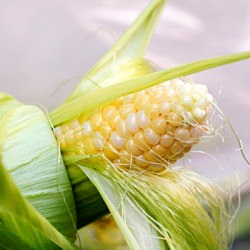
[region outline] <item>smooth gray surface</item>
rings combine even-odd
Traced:
[[[129,25],[149,1],[141,0],[134,1],[110,0],[94,0],[90,1],[82,0],[29,0],[0,0],[0,87],[1,91],[7,92],[28,103],[39,103],[50,109],[57,106],[65,98],[79,78],[87,72],[110,47],[119,36]],[[166,68],[198,59],[246,50],[250,49],[250,0],[213,0],[209,1],[193,0],[170,0],[165,9],[156,32],[147,53],[147,57],[162,67]],[[220,107],[228,117],[243,142],[246,153],[250,159],[250,85],[249,81],[250,71],[250,60],[207,71],[190,77],[196,81],[208,85],[210,91],[216,98]],[[209,153],[213,157],[198,153],[192,153],[192,165],[199,171],[204,172],[213,179],[220,175],[229,175],[229,170],[242,173],[249,172],[249,168],[237,150],[237,145],[231,132],[227,130],[225,135],[226,143],[221,144],[217,136],[211,142],[200,146],[197,150],[202,150]]]

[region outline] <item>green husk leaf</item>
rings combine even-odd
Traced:
[[[89,179],[80,168],[74,165],[69,165],[71,166],[67,166],[67,171],[69,175],[74,195],[76,207],[77,217],[77,228],[81,228],[86,225],[96,220],[109,213],[108,209],[105,203],[100,195],[98,191]]]
[[[9,95],[2,92],[0,92],[0,120],[2,116],[11,109],[22,105],[21,103],[16,100],[16,99]]]
[[[61,157],[58,145],[46,116],[39,108],[32,106],[21,106],[19,107],[10,109],[0,120],[0,142],[0,157],[2,167],[8,170],[15,182],[21,193],[38,212],[42,215],[59,231],[64,235],[72,240],[75,240],[76,226],[75,204],[69,179]],[[23,210],[24,218],[31,219],[34,217],[34,225],[43,228],[43,224],[39,225],[43,219],[34,212],[35,210],[30,210],[30,206],[24,202],[21,198],[16,199],[15,196],[5,194],[5,198],[13,197],[13,204]],[[12,217],[15,224],[16,215],[14,213]],[[26,236],[21,234],[22,237]]]
[[[105,56],[91,69],[77,86],[74,91],[68,99],[68,101],[80,96],[89,91],[99,87],[104,87],[109,85],[113,83],[116,78],[116,73],[114,70],[114,68],[125,62],[127,58],[139,58],[143,57],[145,51],[148,45],[165,3],[166,3],[166,0],[153,0],[148,6],[140,15],[130,27],[122,36],[113,46]],[[109,79],[106,82],[105,79]]]
[[[242,237],[246,235],[250,235],[250,222],[249,224],[250,218],[250,193],[248,190],[248,192],[243,194],[241,198],[241,205],[239,210],[236,216],[235,221],[235,237],[238,238]]]
[[[126,194],[113,179],[102,173],[103,172],[96,169],[101,169],[106,173],[106,164],[101,157],[92,155],[84,155],[78,156],[72,155],[64,156],[65,165],[74,166],[84,173],[99,192],[103,200],[106,204],[110,212],[114,218],[130,249],[138,250],[168,249],[168,247],[165,242],[161,239],[155,229],[148,220],[143,210],[139,207],[137,203],[130,199]]]
[[[125,193],[121,192],[118,185],[114,182],[97,171],[96,170],[79,166],[82,170],[88,177],[98,190],[109,209],[112,215],[120,229],[129,247],[134,250],[141,249],[145,250],[149,249],[168,249],[163,240],[159,238],[159,236],[155,230],[152,226],[148,221],[146,217],[143,213],[131,199],[128,196],[127,198]]]
[[[202,71],[238,61],[248,59],[250,58],[250,51],[243,52],[229,55],[206,59],[191,63],[186,64],[165,70],[149,74],[129,80],[122,82],[118,82],[114,85],[103,88],[100,88],[77,97],[71,100],[64,103],[60,107],[53,111],[50,115],[52,122],[55,126],[60,124],[66,121],[71,120],[81,115],[86,114],[94,109],[115,99],[144,89],[164,82],[171,79],[188,75]]]
[[[85,168],[84,171],[92,182],[97,188],[102,196],[121,231],[130,249],[163,249],[166,247],[164,242],[160,238],[155,230],[148,221],[145,215],[139,209],[134,202],[124,195],[121,190],[117,189],[117,185],[96,171],[89,169]]]
[[[230,210],[217,188],[203,177],[191,171],[180,169],[170,169],[163,175],[158,175],[147,173],[140,173],[131,171],[127,172],[120,169],[116,166],[106,162],[101,156],[85,155],[77,164],[84,172],[96,187],[102,196],[128,244],[131,249],[176,249],[185,249],[189,250],[198,249],[226,250],[230,246],[231,240],[231,223]],[[77,158],[68,156],[66,162],[71,164]]]
[[[25,220],[7,211],[0,211],[1,224],[0,229],[0,249],[16,249],[20,250],[43,249],[62,249],[57,245],[55,244],[47,238],[42,235],[27,219]],[[18,233],[21,229],[29,240],[30,238],[30,242],[25,241],[24,237]]]
[[[0,195],[0,245],[1,249],[18,249],[22,250],[37,249],[77,249],[43,217],[31,206],[21,194],[15,183],[10,175],[3,166],[2,160],[0,157],[0,182],[1,184]]]

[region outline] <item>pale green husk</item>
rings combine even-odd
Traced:
[[[9,111],[9,110],[22,105],[21,103],[16,100],[16,99],[11,96],[4,93],[0,92],[0,120],[1,118],[5,113]]]
[[[170,169],[163,175],[159,175],[129,171],[124,172],[104,161],[103,157],[85,156],[80,160],[69,156],[65,159],[67,164],[75,162],[89,178],[97,188],[106,203],[131,249],[201,249],[224,250],[229,248],[232,239],[231,236],[231,223],[230,208],[224,200],[222,195],[215,186],[203,177],[191,171],[184,170]]]
[[[0,157],[0,182],[2,186],[0,194],[0,249],[17,249],[21,250],[38,249],[66,249],[73,250],[78,248],[74,246],[31,206],[22,195],[9,174],[3,166]]]
[[[240,238],[245,236],[249,236],[250,234],[250,222],[249,224],[250,218],[250,195],[249,191],[245,193],[244,193],[241,198],[241,206],[235,220],[235,234],[236,238]]]
[[[129,28],[96,65],[89,71],[77,86],[66,102],[73,100],[77,97],[81,97],[82,98],[84,94],[101,87],[105,87],[112,84],[116,83],[117,78],[115,68],[125,62],[129,59],[134,58],[142,58],[149,43],[153,34],[155,27],[158,22],[159,18],[164,6],[167,1],[165,0],[153,0]],[[129,73],[130,77],[133,76]]]
[[[66,167],[70,178],[73,191],[74,195],[77,215],[77,228],[80,228],[92,222],[109,213],[108,209],[105,203],[100,195],[98,191],[85,174],[78,166],[71,165]]]
[[[11,249],[54,249],[53,247],[57,245],[66,249],[75,249],[65,236],[73,242],[76,234],[76,222],[75,205],[69,179],[61,157],[59,149],[47,117],[42,110],[33,106],[26,106],[16,101],[11,97],[1,93],[0,112],[1,110],[0,123],[0,145],[1,181],[2,188],[0,194],[1,198],[0,207],[0,232],[1,230],[0,244],[4,249],[10,247]],[[20,248],[14,246],[20,243]]]
[[[99,172],[89,168],[90,167],[82,167],[83,172],[87,175],[94,185],[95,185],[102,196],[110,211],[121,231],[130,249],[164,249],[168,248],[166,244],[159,236],[155,228],[149,223],[147,218],[143,211],[139,210],[142,208],[137,206],[136,202],[128,196],[126,194],[126,190],[122,189],[113,179],[108,178],[104,176]]]
[[[116,180],[108,176],[109,171],[106,171],[106,165],[101,158],[84,155],[86,156],[81,157],[84,161],[79,161],[78,157],[70,156],[65,158],[66,164],[78,166],[82,171],[96,187],[113,216],[123,235],[130,249],[141,249],[145,250],[156,249],[168,249],[168,247],[164,241],[160,237],[157,231],[154,227],[148,220],[147,216],[140,206],[134,201],[133,197],[127,196],[123,186],[117,185]],[[97,171],[96,167],[101,169],[104,171]]]
[[[108,86],[123,82],[125,80],[134,78],[134,77],[152,72],[152,68],[142,58],[144,54],[152,35],[166,1],[167,0],[154,0],[149,5],[140,15],[130,27],[105,55],[85,76],[76,87],[75,89],[68,99],[63,104],[53,111],[50,114],[51,119],[54,126],[78,116],[83,113],[86,113],[99,105],[103,104],[103,97],[107,101],[105,98],[106,93],[96,95],[96,91],[101,90],[101,92]],[[132,59],[137,61],[137,67],[141,67],[143,73],[133,76],[133,68],[123,70],[118,73],[116,69],[127,62]],[[89,98],[94,98],[89,104]],[[108,99],[110,99],[110,93],[108,93]],[[120,72],[122,76],[117,76]],[[115,92],[111,90],[111,94]]]
[[[86,114],[90,112],[94,109],[122,96],[125,96],[130,94],[153,86],[164,82],[171,79],[181,77],[212,68],[246,59],[250,58],[250,51],[239,53],[229,55],[206,59],[191,63],[186,64],[165,70],[144,75],[145,76],[138,77],[122,82],[118,82],[110,86],[99,88],[94,91],[90,91],[82,94],[82,95],[75,98],[67,101],[54,111],[50,115],[52,121],[55,126],[67,121],[71,120],[81,115]],[[99,82],[95,84],[101,85]]]

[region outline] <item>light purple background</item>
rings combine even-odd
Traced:
[[[0,0],[0,90],[11,94],[27,103],[40,103],[50,110],[60,104],[78,81],[98,60],[110,47],[119,36],[129,25],[146,5],[150,1],[142,0],[133,1],[111,0],[35,0]],[[250,49],[250,0],[213,0],[209,1],[193,0],[170,0],[165,9],[155,34],[147,52],[147,58],[152,60],[163,68],[167,68],[191,61]],[[228,117],[243,142],[246,154],[250,159],[250,60],[192,75],[192,79],[207,85],[211,93],[215,96],[220,107]],[[215,159],[204,154],[192,153],[191,164],[197,171],[204,172],[211,178],[215,179],[219,176],[229,176],[234,172],[241,173],[243,180],[250,177],[250,168],[243,160],[240,153],[236,151],[237,145],[231,132],[226,130],[224,144],[220,143],[219,137],[215,137],[208,143],[201,145],[194,150],[202,150],[212,155]]]

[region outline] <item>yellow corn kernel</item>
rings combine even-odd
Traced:
[[[157,155],[152,151],[149,151],[145,152],[143,156],[144,156],[145,159],[150,162],[155,162],[159,161]]]
[[[116,110],[116,107],[112,105],[109,105],[105,107],[102,112],[103,119],[109,121],[110,118],[113,117],[114,114]]]
[[[149,165],[150,164],[149,161],[147,161],[143,155],[141,155],[135,158],[135,162],[136,166],[143,168],[147,168]]]
[[[173,137],[166,134],[162,136],[161,135],[160,144],[160,145],[167,148],[172,145],[173,141],[174,143],[174,139]]]
[[[84,150],[86,154],[96,154],[98,151],[97,147],[94,144],[92,136],[88,136],[84,138],[83,137]]]
[[[113,129],[115,129],[117,125],[120,120],[120,115],[117,111],[113,113],[112,117],[110,117],[109,122],[110,127]]]
[[[158,118],[160,119],[157,119],[153,121],[152,122],[151,126],[154,132],[158,134],[165,134],[167,129],[166,122],[167,121],[163,118]]]
[[[167,149],[159,144],[157,145],[152,147],[153,152],[157,155],[162,156],[164,156],[166,153]]]
[[[128,153],[133,155],[134,156],[138,156],[142,154],[144,152],[139,148],[141,147],[137,146],[133,140],[134,139],[129,139],[126,141],[126,145],[125,148]]]
[[[144,95],[145,94],[141,95],[138,95],[135,102],[135,107],[137,110],[141,110],[142,109],[149,103],[149,99],[150,99],[148,95]]]
[[[134,104],[128,104],[126,100],[124,104],[123,102],[119,109],[120,115],[122,119],[123,117],[123,119],[127,117],[129,114],[134,112],[135,111],[135,107]]]
[[[94,131],[98,130],[101,125],[102,125],[102,121],[101,114],[97,113],[93,114],[90,118],[91,127],[92,127]]]
[[[122,150],[119,155],[120,159],[121,159],[121,163],[123,163],[130,164],[133,159],[131,156],[132,155],[125,150]]]
[[[100,132],[104,138],[106,138],[110,136],[112,132],[112,130],[109,125],[107,121],[102,121],[104,122],[101,122],[99,133]]]
[[[144,136],[142,132],[137,132],[139,133],[135,134],[134,139],[135,144],[140,148],[138,149],[144,150],[142,151],[147,151],[149,148],[146,141]]]
[[[104,152],[105,157],[111,161],[113,161],[117,159],[118,158],[118,154],[116,153],[115,153],[114,149],[111,149],[113,148],[106,146],[108,147],[104,147],[103,154]]]
[[[87,154],[101,154],[116,165],[128,165],[127,169],[145,170],[152,171],[161,169],[161,165],[166,166],[166,162],[171,164],[178,160],[182,155],[190,150],[193,145],[197,143],[206,129],[207,122],[207,118],[212,110],[212,99],[206,88],[200,85],[189,82],[185,80],[176,79],[125,97],[121,97],[109,104],[103,106],[86,116],[82,116],[70,122],[63,124],[55,129],[55,134],[65,155],[73,150],[74,140],[77,141],[78,148],[77,152],[83,152]],[[79,145],[82,145],[83,150],[79,150]]]

